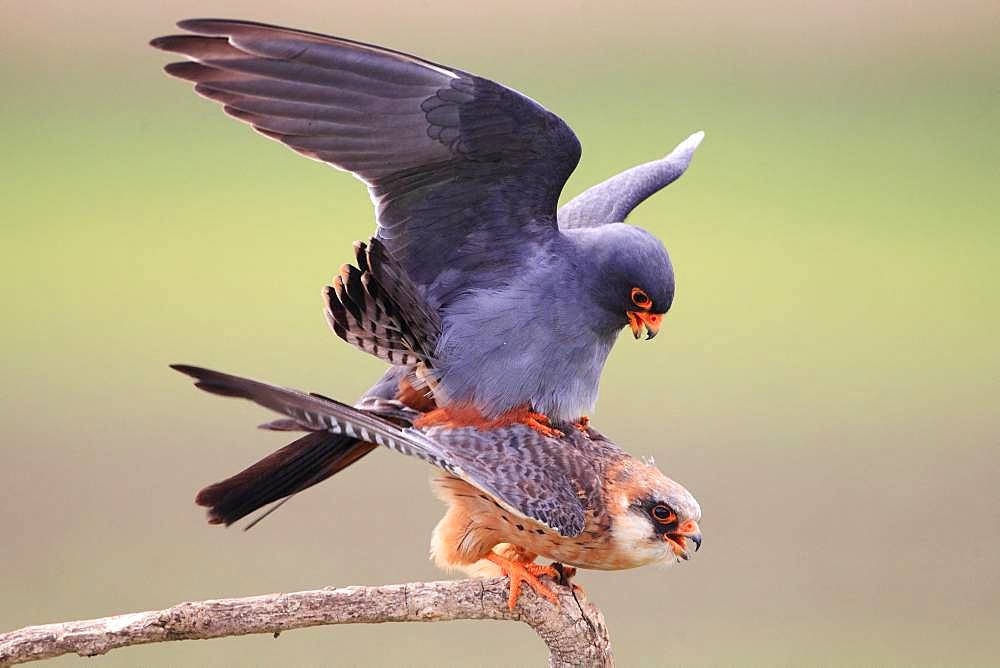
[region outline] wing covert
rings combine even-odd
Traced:
[[[454,472],[471,484],[489,494],[511,511],[546,525],[563,536],[572,537],[582,533],[585,521],[585,509],[581,499],[589,497],[593,490],[580,488],[585,476],[580,474],[581,463],[573,460],[575,449],[560,439],[548,438],[526,426],[517,425],[483,432],[474,428],[431,428],[425,435],[439,446],[445,459],[455,468]]]

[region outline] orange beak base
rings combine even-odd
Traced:
[[[631,330],[635,339],[639,339],[644,326],[647,331],[647,340],[651,339],[656,336],[662,323],[663,318],[663,314],[658,314],[646,312],[627,311],[627,316]]]
[[[693,520],[688,520],[676,531],[668,534],[664,534],[664,540],[667,541],[675,555],[684,560],[688,560],[692,555],[692,551],[688,549],[687,541],[689,540],[695,545],[694,552],[698,551],[702,542],[700,530],[697,523]]]

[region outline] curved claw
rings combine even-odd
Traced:
[[[522,583],[526,583],[538,594],[558,606],[559,602],[556,594],[537,579],[541,575],[546,575],[552,577],[558,577],[558,573],[553,567],[532,563],[523,563],[511,560],[492,552],[485,558],[494,563],[500,568],[502,573],[510,579],[510,591],[508,599],[508,608],[512,611],[514,610],[521,590]]]
[[[550,426],[550,421],[548,416],[540,413],[528,412],[524,424],[550,438],[559,438],[563,436],[563,432]]]
[[[561,574],[553,567],[535,563],[526,563],[524,566],[526,571],[535,577],[546,576],[557,581]]]
[[[494,429],[514,424],[523,424],[544,435],[551,438],[559,438],[563,436],[563,432],[551,427],[549,417],[543,414],[535,412],[524,406],[516,408],[494,419],[484,417],[476,408],[467,406],[453,406],[449,405],[431,411],[420,416],[415,422],[415,426],[423,428],[434,426],[446,426],[454,428],[469,426],[484,430]]]
[[[578,593],[587,596],[584,588],[576,583],[573,579],[577,573],[577,568],[565,565],[557,562],[553,562],[552,567],[559,575],[557,582],[562,585],[571,587],[574,593]]]

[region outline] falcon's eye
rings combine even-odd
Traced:
[[[653,518],[658,522],[662,524],[669,524],[676,521],[677,519],[676,515],[672,509],[663,504],[658,504],[652,507],[650,512]]]
[[[641,308],[648,308],[651,304],[651,299],[642,289],[635,287],[631,291],[631,301],[637,306]]]

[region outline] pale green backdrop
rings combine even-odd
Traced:
[[[429,534],[441,511],[422,464],[383,452],[301,496],[249,533],[206,525],[193,492],[283,444],[283,436],[253,430],[266,414],[248,405],[201,395],[165,365],[179,360],[353,399],[380,373],[381,364],[351,351],[325,328],[319,290],[373,226],[370,202],[360,182],[266,141],[158,71],[169,58],[144,46],[180,17],[218,15],[277,22],[388,45],[494,78],[522,90],[566,118],[582,140],[585,155],[566,196],[622,169],[659,156],[695,129],[708,133],[689,173],[630,218],[667,241],[679,276],[677,301],[654,343],[621,340],[610,361],[593,421],[630,451],[650,455],[703,503],[705,545],[695,560],[677,568],[582,574],[579,581],[605,610],[621,665],[990,664],[1000,652],[1000,541],[997,260],[1000,216],[1000,11],[995,2],[509,3],[501,10],[470,3],[274,3],[186,1],[167,7],[129,3],[1,3],[0,164],[0,338],[0,629],[165,606],[181,600],[442,577],[426,559]],[[539,665],[545,652],[523,626],[482,623],[321,628],[265,637],[156,645],[118,651],[86,665]]]

